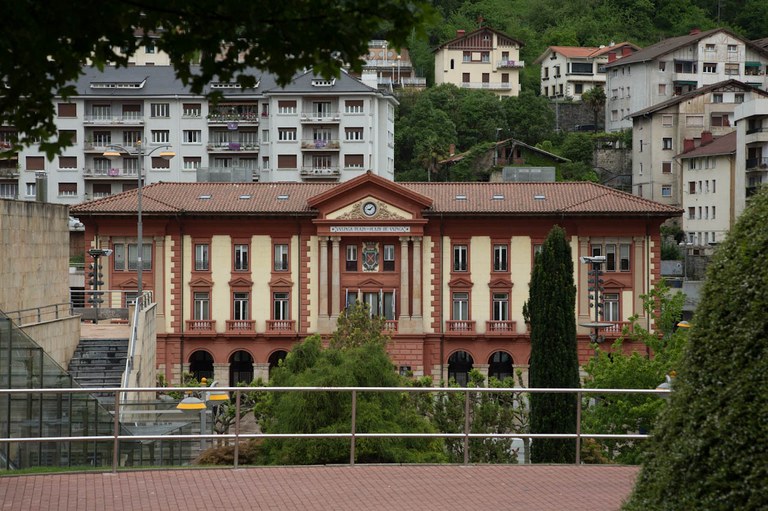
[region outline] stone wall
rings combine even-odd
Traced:
[[[550,107],[556,115],[556,122],[555,126],[561,131],[567,132],[572,131],[577,131],[579,126],[590,126],[594,124],[595,120],[594,111],[587,105],[581,102],[550,102]],[[597,123],[597,131],[604,131],[604,110],[602,109],[598,112]],[[591,129],[586,131],[593,131]]]
[[[594,168],[598,171],[601,184],[603,184],[631,193],[632,169],[631,149],[599,148],[595,150]]]
[[[6,312],[61,303],[68,303],[70,299],[68,286],[69,244],[68,209],[66,205],[2,199],[0,203],[0,280],[0,309]]]

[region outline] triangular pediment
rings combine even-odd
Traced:
[[[138,287],[138,282],[136,278],[129,278],[129,279],[114,286],[115,288],[122,289],[137,289]]]
[[[269,285],[272,287],[293,287],[293,282],[288,278],[284,277],[276,277],[269,281]]]
[[[252,287],[253,281],[247,278],[241,276],[234,278],[229,281],[229,287]]]
[[[213,287],[213,281],[206,277],[197,277],[189,282],[189,287]]]
[[[380,288],[384,287],[383,283],[380,281],[373,278],[369,278],[362,281],[357,284],[357,287],[364,288],[362,287],[369,288]]]
[[[604,279],[602,286],[605,289],[613,289],[620,288],[622,289],[628,287],[625,283],[619,281],[614,279]]]
[[[488,285],[490,289],[498,289],[503,288],[508,289],[514,286],[513,282],[508,278],[499,277],[491,280]]]
[[[455,277],[448,282],[448,287],[472,287],[473,285],[472,281],[465,277]]]

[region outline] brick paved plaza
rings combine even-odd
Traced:
[[[617,510],[630,492],[639,468],[623,466],[568,466],[528,465],[434,466],[361,465],[355,466],[273,467],[234,469],[189,469],[138,471],[111,473],[81,473],[0,477],[0,500],[3,510],[83,511],[88,510],[219,510],[238,509],[261,510],[384,510],[412,509],[441,511],[475,509],[537,511],[610,511]]]

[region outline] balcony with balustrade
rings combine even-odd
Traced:
[[[768,157],[760,157],[758,158],[750,158],[746,159],[745,166],[745,171],[748,173],[763,173],[768,172]]]
[[[255,153],[259,153],[259,144],[255,142],[217,142],[207,144],[206,149],[208,153],[229,153],[233,152],[246,153],[246,152]]]
[[[216,332],[215,328],[216,320],[185,320],[186,329],[185,334],[192,336],[214,335]]]
[[[83,124],[87,126],[140,126],[144,125],[145,121],[143,115],[140,111],[135,113],[112,115],[84,115]]]
[[[301,141],[301,149],[305,151],[311,151],[315,152],[318,151],[324,152],[331,151],[339,151],[340,147],[340,141],[337,139],[324,139],[320,140],[306,139]]]
[[[515,335],[517,332],[516,325],[516,321],[506,321],[495,320],[491,321],[486,321],[486,335],[491,336],[506,336]]]
[[[337,180],[340,176],[340,169],[338,166],[326,167],[320,167],[306,166],[301,169],[300,175],[304,179],[310,180],[317,179],[332,179]]]
[[[520,69],[525,67],[525,61],[520,61],[505,59],[499,60],[495,62],[496,69]]]
[[[339,111],[332,111],[320,111],[302,112],[300,115],[301,122],[306,124],[313,123],[318,124],[316,123],[325,124],[330,123],[335,124],[340,122],[341,114]]]
[[[469,320],[446,320],[446,335],[459,336],[470,336],[476,334],[476,322]]]
[[[462,88],[474,89],[497,90],[512,90],[512,82],[462,82],[461,85]]]
[[[226,333],[229,335],[254,335],[256,332],[256,322],[253,320],[226,320]]]
[[[136,169],[128,169],[116,167],[106,168],[97,168],[90,166],[86,166],[83,170],[83,176],[85,180],[110,180],[123,179],[136,180],[138,176],[138,173]]]
[[[277,335],[287,335],[292,336],[296,335],[296,324],[295,320],[266,320],[266,334],[274,336]]]
[[[223,125],[236,130],[238,126],[243,125],[254,126],[259,124],[261,117],[258,111],[258,105],[253,105],[246,105],[234,107],[223,107],[218,109],[214,109],[209,112],[207,119],[209,125]]]

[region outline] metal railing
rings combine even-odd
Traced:
[[[17,326],[21,327],[32,324],[40,323],[46,321],[56,320],[75,315],[71,301],[42,306],[5,312],[5,315],[14,321]]]
[[[13,395],[105,393],[114,394],[114,428],[110,435],[53,436],[0,438],[0,444],[54,442],[112,442],[112,472],[118,472],[121,441],[139,441],[172,440],[187,441],[200,440],[202,445],[207,440],[234,440],[233,468],[237,469],[239,464],[239,444],[241,440],[258,439],[350,439],[349,465],[355,465],[356,439],[373,438],[439,438],[463,440],[463,464],[469,464],[470,454],[470,439],[572,439],[575,443],[575,464],[581,464],[581,441],[587,439],[622,440],[644,440],[651,436],[643,433],[612,434],[583,433],[581,425],[582,399],[585,395],[632,394],[666,396],[672,391],[668,389],[596,389],[574,388],[513,388],[453,387],[216,387],[217,390],[234,394],[235,410],[234,433],[218,434],[170,434],[128,435],[121,434],[121,409],[130,403],[123,403],[121,397],[125,392],[136,393],[149,392],[153,393],[173,391],[187,393],[202,392],[201,387],[154,387],[150,388],[121,388],[83,389],[61,388],[33,389],[0,389],[0,399]],[[241,412],[242,394],[252,392],[339,392],[351,394],[351,426],[349,432],[337,433],[241,433]],[[437,433],[400,433],[358,432],[356,427],[357,415],[357,395],[364,392],[433,393],[460,393],[465,394],[464,427],[462,432],[454,433],[441,432]],[[575,433],[471,433],[470,396],[481,393],[504,394],[575,394],[577,402]]]

